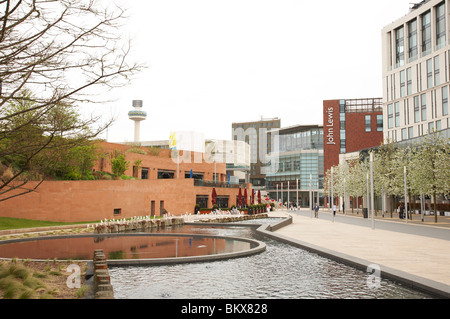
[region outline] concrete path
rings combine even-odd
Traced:
[[[274,217],[292,216],[293,220],[292,224],[275,231],[274,234],[295,241],[299,244],[311,247],[315,250],[319,250],[343,259],[354,260],[360,263],[380,265],[383,278],[383,271],[394,277],[398,276],[418,286],[424,285],[443,293],[444,297],[450,297],[450,229],[446,228],[449,235],[448,240],[403,232],[357,225],[346,222],[338,216],[333,219],[322,210],[318,218],[310,217],[309,213],[290,211],[276,211],[269,214]],[[418,227],[431,227],[427,226],[414,226]]]

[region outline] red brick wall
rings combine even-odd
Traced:
[[[210,208],[211,202],[212,187],[194,187],[192,179],[170,179],[166,180],[128,180],[80,181],[46,181],[34,192],[7,200],[0,203],[0,216],[20,218],[66,222],[94,221],[107,218],[108,219],[129,218],[135,216],[151,215],[151,201],[155,201],[155,215],[160,216],[160,201],[164,201],[164,208],[174,215],[181,215],[187,212],[193,213],[196,202],[196,195],[208,195]],[[217,195],[229,196],[229,205],[236,205],[236,198],[239,188],[216,188]],[[247,184],[247,194],[251,194],[252,188],[251,184]],[[114,215],[114,209],[121,209],[121,215]]]
[[[368,148],[378,146],[382,143],[383,139],[383,132],[377,132],[377,115],[381,115],[382,111],[377,113],[346,113],[346,148],[347,152],[352,152],[357,151]],[[365,116],[370,114],[371,118],[371,132],[365,132]]]

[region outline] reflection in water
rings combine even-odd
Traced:
[[[356,269],[292,246],[259,236],[250,228],[235,227],[231,228],[192,226],[185,226],[183,232],[246,237],[264,241],[267,246],[265,253],[234,259],[202,263],[198,263],[156,266],[126,267],[113,267],[109,269],[115,297],[125,299],[171,298],[180,299],[251,298],[277,298],[281,299],[298,298],[427,298],[431,296],[403,287],[396,283],[382,279],[380,287],[375,289],[367,285],[368,274]]]
[[[26,241],[4,244],[0,245],[0,257],[9,258],[52,259],[76,259],[89,260],[93,258],[93,252],[97,249],[102,249],[107,257],[107,259],[133,259],[166,258],[196,256],[208,255],[241,251],[250,249],[252,245],[248,242],[225,238],[217,238],[190,236],[167,236],[152,234],[152,236],[103,236],[45,239]]]

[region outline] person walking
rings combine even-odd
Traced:
[[[316,203],[315,207],[314,205],[315,218],[318,218],[318,214],[319,208],[318,204]]]
[[[336,214],[336,209],[337,209],[335,204],[334,206],[333,204],[333,216],[337,215]]]

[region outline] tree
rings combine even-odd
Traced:
[[[450,152],[449,154],[449,139],[442,136],[437,132],[433,132],[423,137],[421,141],[417,144],[414,152],[413,153],[410,174],[412,181],[412,188],[416,189],[419,194],[422,193],[433,197],[435,222],[437,222],[437,210],[436,203],[438,194],[448,194],[450,190],[448,186]]]
[[[142,69],[141,65],[128,62],[131,44],[119,31],[126,21],[125,10],[109,2],[105,4],[98,0],[0,0],[0,160],[0,169],[3,173],[0,182],[0,201],[34,191],[45,178],[44,172],[61,157],[60,151],[81,145],[88,140],[96,137],[111,124],[112,119],[100,124],[100,117],[94,116],[83,119],[79,116],[79,110],[83,103],[89,105],[100,102],[95,96],[99,96],[103,89],[110,89],[127,84],[135,73]],[[29,180],[39,180],[31,187],[25,187]]]
[[[367,193],[367,180],[366,178],[368,170],[367,162],[360,159],[353,161],[349,168],[348,178],[346,180],[346,193],[351,196],[358,201],[358,197],[364,197]],[[359,203],[357,203],[357,210],[359,207]],[[355,205],[355,200],[353,200],[354,203]],[[351,208],[353,209],[354,204]]]
[[[111,160],[112,171],[115,176],[117,177],[123,175],[128,168],[129,168],[130,162],[126,160],[125,155],[119,152],[115,152]]]

